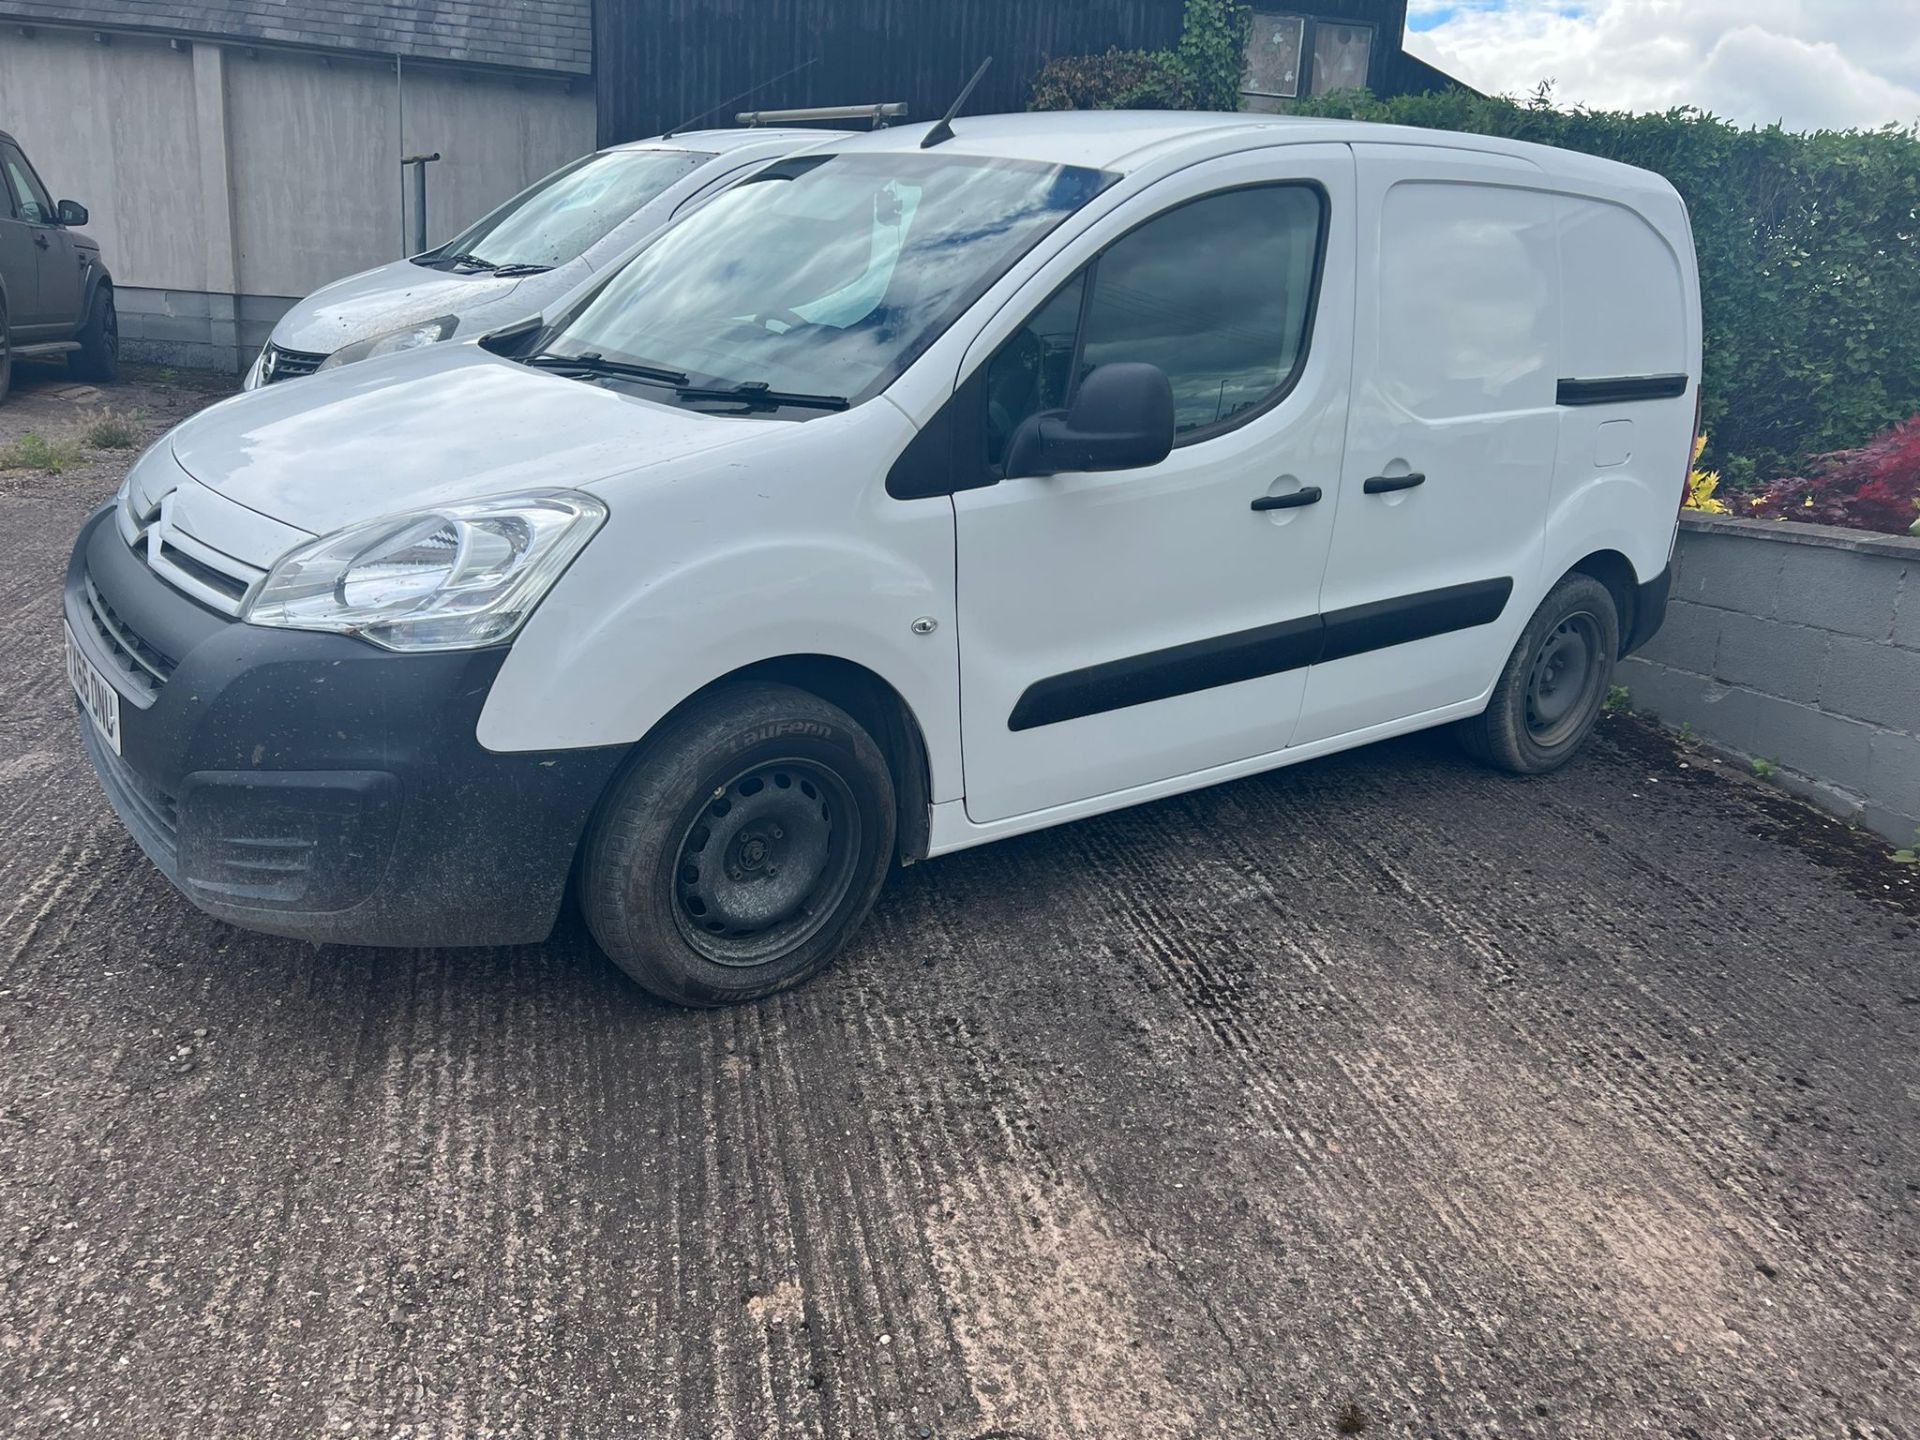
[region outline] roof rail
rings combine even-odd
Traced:
[[[867,120],[874,129],[884,128],[888,121],[904,118],[909,111],[906,103],[886,103],[882,104],[739,112],[735,120],[740,126],[753,127],[809,121],[836,121]]]

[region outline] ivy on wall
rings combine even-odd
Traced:
[[[1174,54],[1176,64],[1187,81],[1195,109],[1229,111],[1238,109],[1250,9],[1231,0],[1186,0],[1181,40]]]

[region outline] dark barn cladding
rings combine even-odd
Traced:
[[[606,145],[650,136],[702,115],[708,124],[731,124],[737,110],[903,101],[912,121],[938,118],[983,58],[996,62],[966,107],[974,114],[1025,110],[1034,75],[1048,59],[1123,49],[1172,47],[1180,38],[1185,0],[596,0],[593,19],[599,143]],[[1403,50],[1408,0],[1254,0],[1248,34],[1257,52],[1247,80],[1256,92],[1277,79],[1281,96],[1360,81],[1381,95],[1430,90],[1455,82]],[[1274,63],[1275,33],[1303,52]],[[1247,108],[1274,108],[1254,94]]]
[[[734,110],[904,100],[911,120],[937,119],[981,60],[991,54],[996,63],[970,100],[970,113],[1024,110],[1032,76],[1048,56],[1174,44],[1179,37],[1183,0],[597,0],[594,18],[599,139],[603,145],[649,136],[718,105],[714,123],[732,124]],[[773,80],[737,106],[729,98]],[[813,64],[782,81],[774,78],[809,61]]]

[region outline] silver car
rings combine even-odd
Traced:
[[[530,316],[604,270],[685,211],[773,160],[831,137],[818,130],[753,128],[696,131],[611,147],[583,157],[556,171],[435,249],[332,282],[298,302],[280,319],[245,379],[247,389],[376,356],[472,335]]]

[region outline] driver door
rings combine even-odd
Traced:
[[[1007,479],[954,494],[964,770],[968,818],[984,824],[1134,789],[1284,749],[1293,733],[1319,635],[1318,598],[1334,527],[1346,419],[1353,289],[1354,164],[1347,147],[1312,144],[1225,158],[1182,171],[1111,213],[1046,268],[975,344],[961,374],[987,367],[980,393],[994,459],[1026,415],[1068,404],[1080,379],[1103,363],[1149,361],[1166,372],[1175,392],[1178,440],[1167,460],[1148,469]]]
[[[0,141],[0,270],[4,271],[10,325],[20,340],[35,335],[46,322],[46,308],[40,298],[40,264],[46,243],[44,224],[32,192],[27,188],[25,162],[15,147]]]

